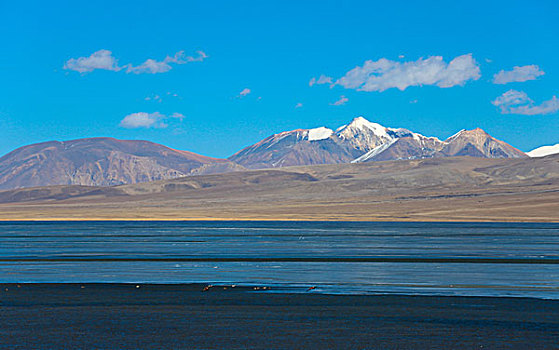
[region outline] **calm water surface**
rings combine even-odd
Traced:
[[[386,293],[491,296],[522,296],[559,299],[559,224],[461,223],[350,223],[328,222],[55,222],[0,223],[0,282],[120,282],[143,283],[225,283],[244,285],[273,285],[273,291],[306,291],[309,286],[317,286],[312,292],[351,294],[367,294]]]

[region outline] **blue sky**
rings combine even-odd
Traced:
[[[306,1],[217,1],[49,2],[0,2],[0,29],[2,36],[0,103],[0,154],[33,142],[100,136],[148,140],[210,156],[225,157],[271,134],[291,129],[323,126],[335,128],[360,115],[386,126],[401,127],[444,139],[461,129],[478,127],[524,151],[559,141],[559,72],[559,5],[557,1],[485,1],[460,2],[438,1]],[[318,80],[327,84],[308,84],[313,77]]]

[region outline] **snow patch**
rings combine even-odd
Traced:
[[[351,163],[357,163],[364,162],[370,159],[383,152],[396,142],[396,140],[391,140],[393,141],[388,142],[377,147],[368,152],[352,161]]]
[[[330,137],[333,133],[333,130],[329,129],[325,127],[320,127],[308,130],[308,132],[307,136],[309,141],[316,141],[326,139]]]
[[[543,157],[548,155],[557,154],[559,153],[559,144],[554,144],[556,145],[552,145],[544,146],[540,147],[528,152],[526,152],[527,155],[531,157]]]

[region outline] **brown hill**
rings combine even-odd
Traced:
[[[54,141],[35,144],[19,148],[0,158],[0,189],[55,185],[109,186],[168,179],[195,174],[206,174],[238,170],[243,168],[227,160],[207,157],[190,152],[175,150],[162,145],[146,141],[119,140],[112,138],[89,138],[62,142]]]

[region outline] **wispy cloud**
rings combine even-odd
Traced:
[[[349,89],[353,89],[361,91],[384,91],[391,88],[403,90],[411,86],[431,85],[446,88],[464,84],[470,80],[476,80],[481,77],[479,65],[470,53],[456,57],[447,64],[441,56],[431,56],[425,59],[421,58],[415,61],[401,62],[382,58],[376,61],[369,60],[347,72],[344,76],[335,81],[332,85],[339,85]],[[318,83],[317,79],[314,83]]]
[[[320,76],[318,79],[314,77],[309,81],[309,86],[326,84],[332,84],[333,80],[332,77],[327,76],[323,75],[320,75]]]
[[[165,97],[165,101],[166,100],[170,98],[177,99],[181,99],[183,98],[176,93],[169,91],[161,95],[159,94],[151,94],[145,97],[144,100],[147,101],[159,102],[159,103],[163,102],[163,97]]]
[[[125,128],[165,128],[169,125],[164,121],[171,119],[178,119],[182,122],[184,115],[180,113],[173,113],[168,116],[158,112],[151,113],[143,112],[136,112],[138,113],[133,113],[126,116],[122,119],[119,125]]]
[[[109,50],[99,50],[87,57],[71,58],[64,65],[62,69],[76,71],[82,73],[92,72],[94,70],[107,70],[116,72],[125,69],[126,73],[140,74],[145,73],[154,74],[167,72],[173,68],[172,64],[178,65],[193,62],[200,62],[207,58],[207,54],[202,51],[197,51],[197,56],[189,56],[185,55],[184,51],[178,51],[175,55],[167,57],[160,61],[153,59],[148,59],[141,64],[137,66],[130,64],[119,66],[117,60]]]
[[[161,103],[162,101],[162,97],[156,94],[154,95],[148,96],[143,99],[146,101],[153,101]]]
[[[498,97],[491,103],[496,106],[497,106],[502,114],[540,115],[549,114],[559,112],[559,99],[554,95],[550,100],[544,101],[537,106],[532,99],[523,91],[509,90]]]
[[[349,100],[349,99],[342,95],[338,100],[332,103],[331,104],[331,105],[336,106],[340,106],[346,104]]]
[[[250,94],[251,93],[251,89],[247,88],[244,88],[239,94],[237,97],[241,98],[246,96]]]
[[[512,71],[508,71],[502,70],[493,76],[493,84],[505,84],[513,82],[523,82],[536,79],[540,76],[546,74],[536,65],[527,65],[525,66],[515,66]]]
[[[97,69],[101,70],[118,71],[122,69],[122,67],[119,67],[116,58],[113,56],[111,51],[102,49],[102,50],[97,51],[87,57],[72,58],[66,61],[62,69],[76,71],[82,73],[90,72]]]
[[[153,59],[148,59],[140,65],[136,66],[129,64],[126,71],[128,73],[140,74],[144,73],[155,74],[160,73],[164,73],[172,69],[171,64],[175,64],[179,65],[188,63],[193,62],[200,62],[209,57],[202,51],[198,51],[196,57],[192,56],[186,56],[184,51],[179,51],[173,56],[168,56],[164,59],[162,61],[158,61]]]

